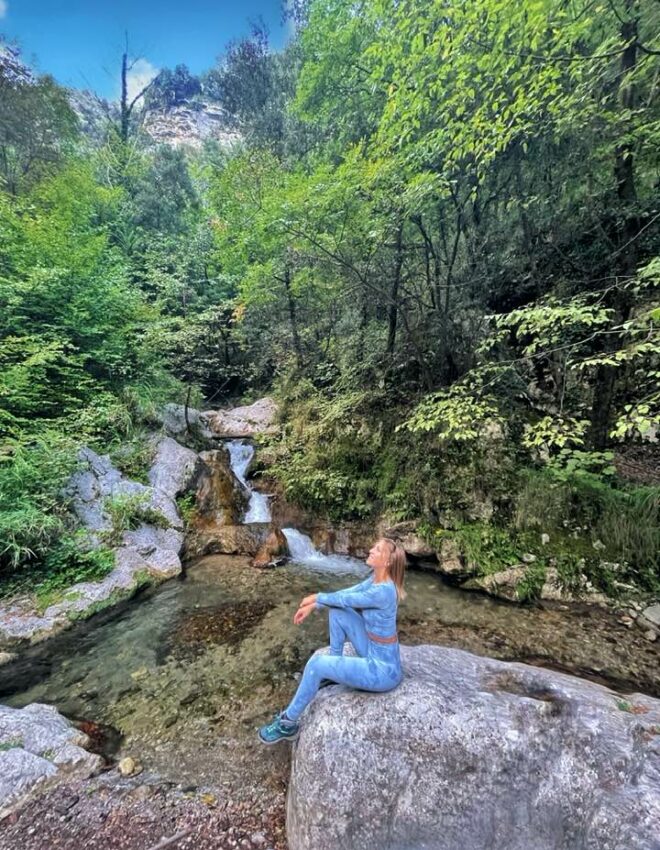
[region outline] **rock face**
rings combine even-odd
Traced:
[[[277,406],[273,399],[265,397],[248,406],[238,407],[228,410],[216,410],[203,412],[200,416],[214,436],[221,439],[247,437],[262,433],[273,433],[277,431],[275,420],[277,412]]]
[[[201,100],[188,100],[182,103],[167,108],[149,109],[144,114],[143,129],[147,136],[156,144],[165,144],[175,147],[184,146],[199,149],[208,138],[215,141],[225,148],[231,148],[241,141],[241,136],[219,104]]]
[[[518,663],[500,662],[458,650],[435,646],[400,647],[405,680],[392,692],[373,694],[337,685],[321,689],[304,714],[300,737],[294,745],[287,803],[287,829],[289,850],[511,850],[623,850],[658,850],[660,833],[660,701],[637,693],[624,699],[601,686],[574,677]]]
[[[37,612],[31,599],[27,598],[13,600],[0,606],[0,648],[13,646],[25,641],[35,642],[67,628],[72,621],[119,599],[128,597],[145,581],[158,582],[179,574],[182,568],[180,556],[184,540],[183,524],[174,499],[177,494],[190,488],[199,474],[200,462],[196,453],[179,445],[170,437],[155,440],[155,458],[149,473],[150,486],[126,479],[112,464],[107,455],[100,456],[86,446],[79,451],[79,459],[84,467],[72,475],[67,486],[73,510],[88,533],[90,546],[100,546],[102,542],[99,532],[110,530],[112,525],[104,504],[106,499],[121,496],[141,496],[144,500],[144,506],[162,517],[162,523],[157,525],[142,522],[137,528],[124,531],[116,548],[114,569],[99,582],[81,582],[70,587],[62,600],[50,606],[41,614]]]
[[[6,815],[26,798],[32,790],[65,775],[80,778],[86,778],[98,772],[104,763],[101,757],[90,753],[84,749],[89,743],[88,737],[77,729],[53,707],[34,703],[20,710],[0,705],[0,819]]]
[[[163,427],[170,436],[181,439],[184,443],[189,422],[191,428],[197,430],[202,437],[210,441],[213,439],[214,435],[209,428],[203,414],[195,408],[188,408],[187,412],[188,424],[186,420],[186,410],[184,406],[174,403],[167,403],[157,413]]]
[[[526,575],[528,568],[527,564],[522,563],[492,574],[472,578],[464,583],[462,587],[467,590],[482,590],[491,595],[514,601],[518,599],[517,587]],[[605,594],[598,592],[588,581],[584,581],[580,594],[567,592],[561,585],[557,568],[550,567],[545,570],[545,577],[537,598],[544,600],[569,601],[579,598],[583,601],[591,604],[608,606],[608,600]]]
[[[214,528],[208,533],[197,531],[189,536],[186,542],[185,558],[190,559],[216,554],[256,556],[260,551],[274,531],[274,527],[269,523],[249,523],[251,524],[230,525]]]
[[[261,568],[271,565],[277,562],[288,554],[288,544],[286,538],[281,529],[273,527],[265,541],[257,553],[253,561],[253,566]]]
[[[198,557],[211,553],[226,554],[245,551],[238,542],[240,536],[239,532],[227,530],[247,528],[240,524],[249,500],[248,492],[234,474],[231,468],[229,452],[224,448],[200,452],[201,472],[197,479],[196,490],[195,509],[191,517],[185,545],[185,558]],[[249,553],[254,555],[253,547],[253,543],[249,548]]]

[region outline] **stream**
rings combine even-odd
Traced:
[[[327,645],[327,614],[318,610],[298,627],[291,620],[301,598],[314,591],[340,589],[361,580],[370,572],[365,563],[349,557],[321,555],[299,529],[284,529],[293,558],[283,567],[258,571],[242,556],[207,556],[187,566],[186,574],[26,651],[18,661],[0,668],[0,701],[18,708],[35,701],[51,703],[72,719],[90,721],[110,730],[104,747],[114,755],[139,757],[146,770],[175,783],[224,788],[238,798],[250,783],[267,793],[287,782],[288,747],[265,748],[256,740],[256,729],[290,700],[307,659],[318,646]],[[399,633],[402,644],[440,643],[499,658],[544,665],[600,681],[624,693],[637,690],[660,697],[660,646],[645,640],[641,631],[623,626],[612,612],[584,605],[555,603],[525,607],[453,588],[432,570],[410,569],[406,581],[407,598],[399,607]],[[251,491],[246,475],[253,447],[239,439],[228,443],[233,468],[240,481]],[[244,522],[265,521],[271,517],[267,496],[252,492]]]

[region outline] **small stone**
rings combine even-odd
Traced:
[[[657,634],[655,630],[653,629],[649,629],[643,633],[646,640],[653,642],[657,639]]]
[[[550,536],[546,533],[542,533],[541,536],[541,541],[542,545],[547,545],[550,541]]]
[[[598,539],[594,541],[593,540],[592,547],[597,550],[602,550],[606,548],[605,544],[601,541]]]
[[[143,667],[131,673],[131,678],[134,680],[138,680],[147,676],[148,676],[148,671],[146,667]]]
[[[537,556],[532,553],[526,553],[521,556],[521,560],[525,563],[532,563],[536,561],[537,560]]]
[[[139,774],[143,769],[140,763],[129,756],[120,760],[117,766],[120,774],[125,777],[133,776]]]
[[[255,832],[249,837],[253,845],[260,846],[264,845],[266,843],[266,839],[262,832]]]
[[[59,814],[66,815],[73,806],[79,801],[79,797],[76,793],[66,795],[54,804],[54,810]]]

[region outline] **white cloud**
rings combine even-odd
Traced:
[[[159,72],[160,69],[156,68],[147,59],[137,59],[127,74],[127,88],[129,101],[133,99]],[[0,0],[0,4],[4,1]]]
[[[0,0],[0,19],[4,18],[6,15],[8,8],[8,4],[6,0]]]

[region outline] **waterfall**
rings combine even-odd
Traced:
[[[282,530],[287,540],[290,554],[292,561],[320,570],[334,572],[343,572],[360,575],[364,578],[369,574],[369,570],[363,562],[355,558],[341,555],[326,555],[318,551],[314,546],[310,537],[294,528],[283,528]]]
[[[225,443],[230,455],[230,465],[233,472],[241,483],[250,494],[250,499],[248,508],[243,519],[244,524],[251,523],[268,522],[272,519],[267,496],[256,491],[251,487],[246,478],[246,473],[255,450],[254,446],[241,440],[230,440]]]
[[[352,574],[366,577],[370,571],[363,562],[349,556],[335,555],[325,555],[315,548],[310,537],[294,528],[282,528],[287,541],[292,562],[323,571]],[[250,494],[249,506],[242,521],[244,525],[248,523],[270,522],[271,514],[268,497],[255,491],[245,477],[255,451],[254,446],[241,439],[235,439],[224,442],[230,454],[230,466],[236,477]]]

